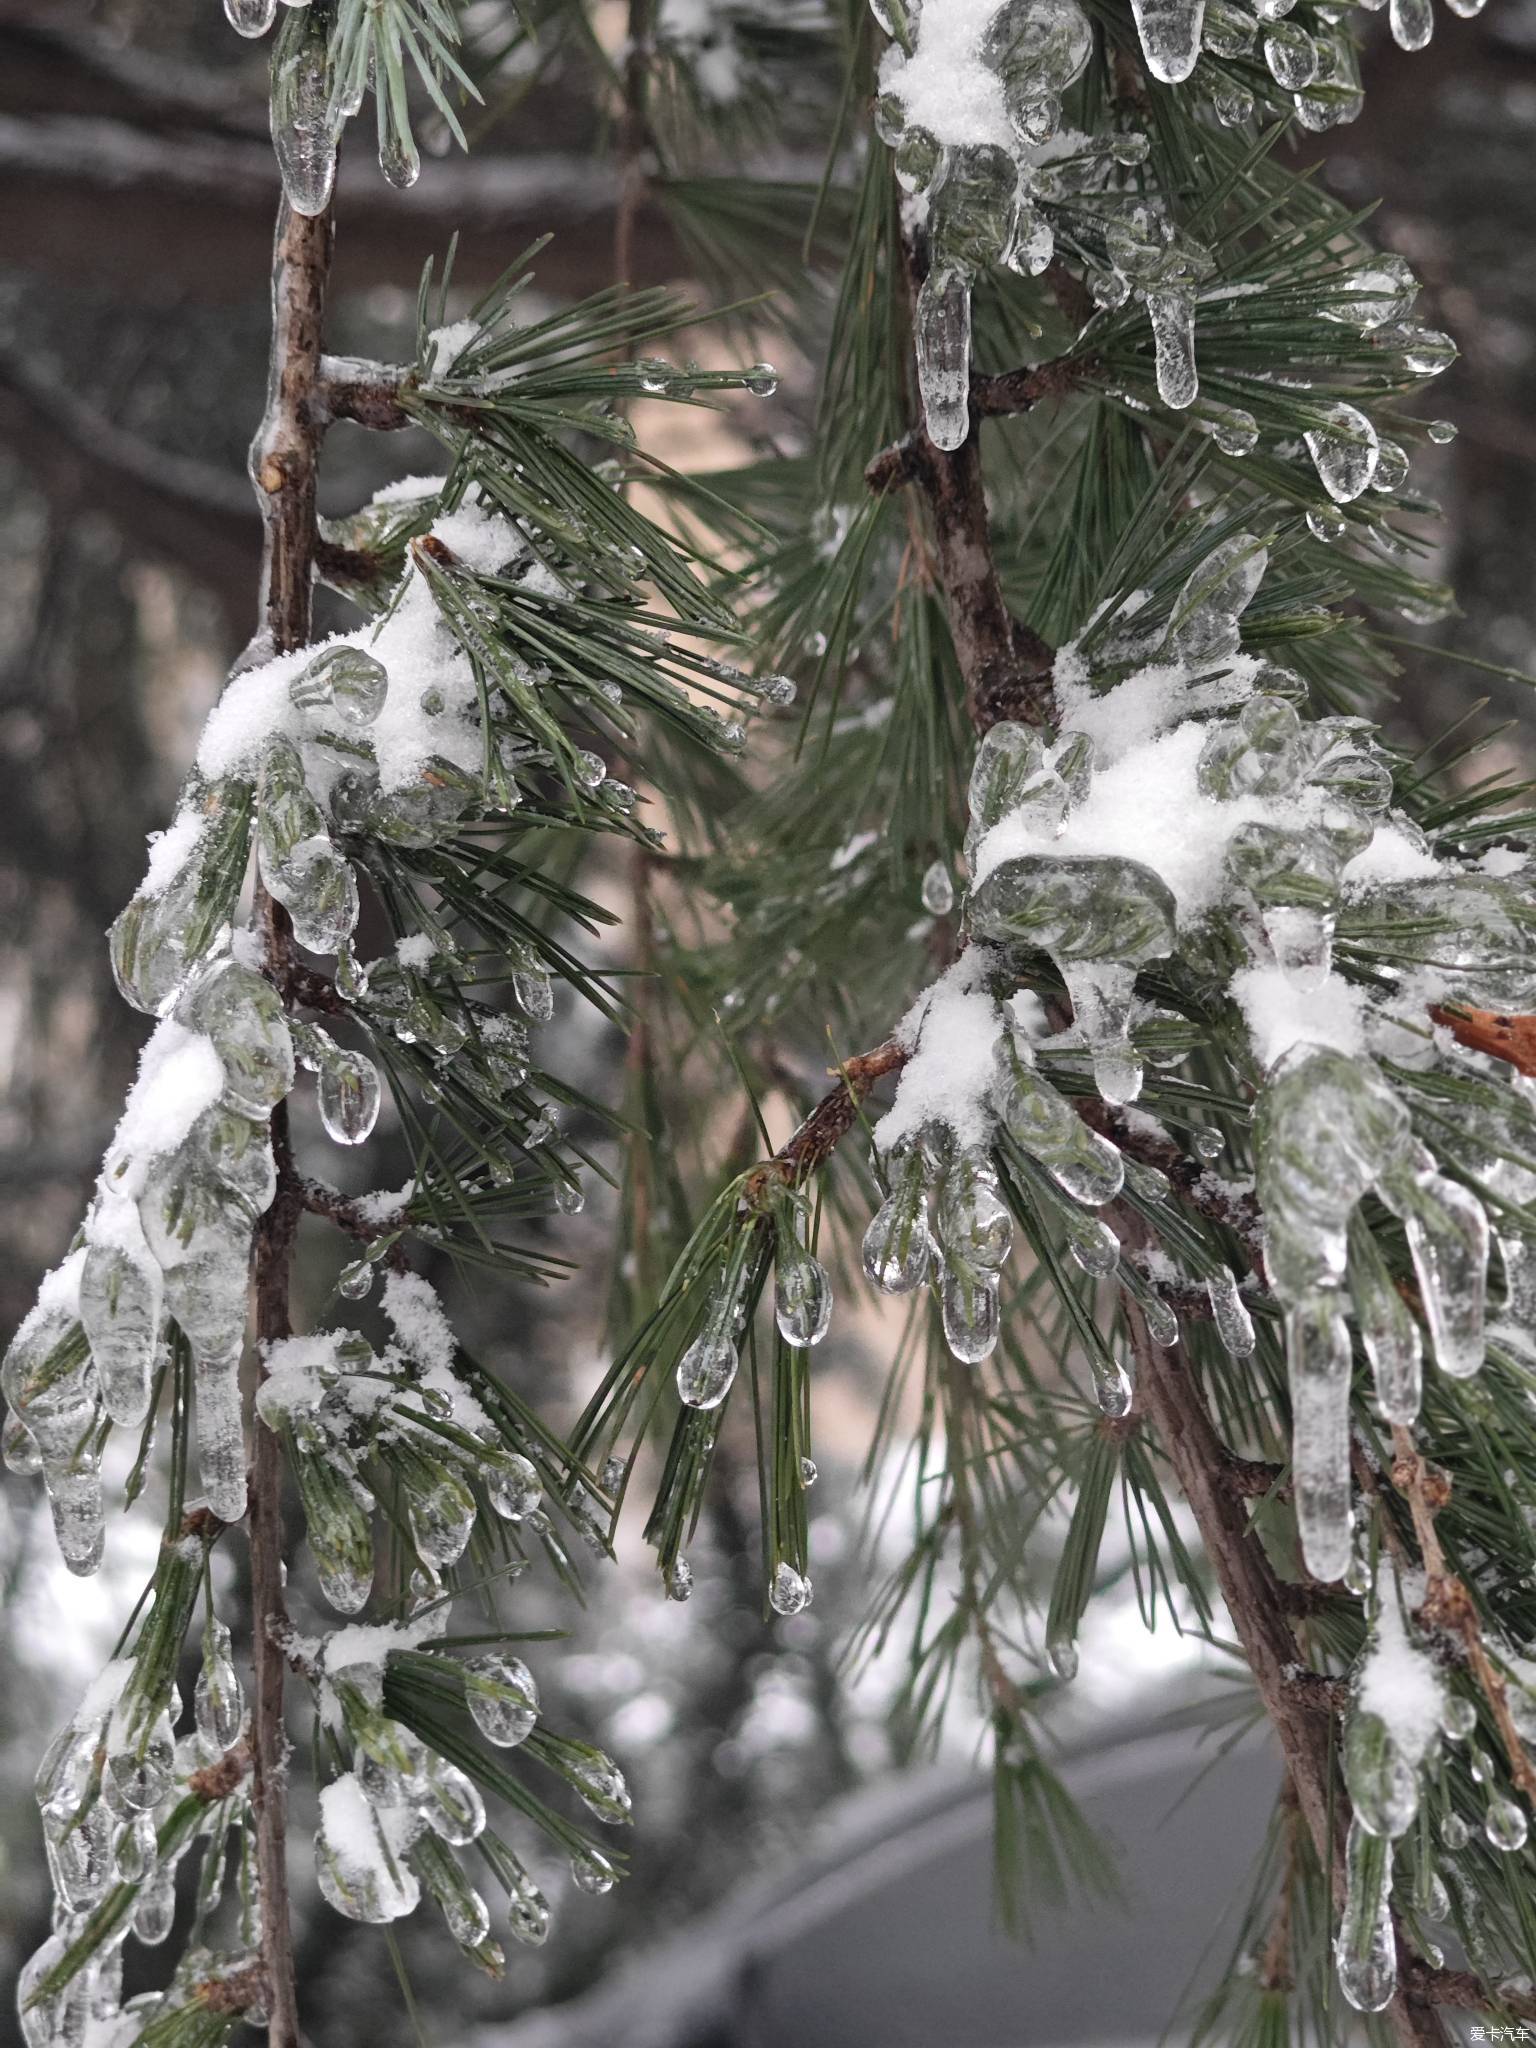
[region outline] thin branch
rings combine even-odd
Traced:
[[[775,1184],[799,1186],[823,1165],[857,1120],[860,1106],[877,1081],[902,1069],[911,1051],[893,1038],[868,1053],[853,1056],[839,1068],[839,1082],[820,1101],[779,1151],[755,1170],[744,1185],[743,1207],[760,1208]]]
[[[406,1227],[407,1211],[405,1206],[381,1216],[371,1207],[344,1195],[318,1179],[306,1176],[297,1178],[294,1188],[295,1198],[304,1212],[323,1218],[362,1242],[373,1243]],[[400,1270],[405,1270],[404,1252],[395,1246],[387,1256],[388,1263]]]
[[[325,297],[334,240],[330,212],[308,219],[281,206],[274,262],[272,349],[267,412],[252,449],[251,471],[264,521],[264,623],[277,653],[301,648],[310,637],[320,428],[312,404],[320,363]],[[249,1519],[252,1575],[254,1805],[257,1865],[263,1900],[262,1959],[267,1979],[270,2048],[299,2048],[299,2023],[287,1871],[286,1737],[283,1724],[284,1666],[280,1645],[289,1632],[283,1578],[282,1531],[283,1458],[279,1438],[257,1418],[254,1423]],[[278,1193],[256,1228],[252,1252],[256,1334],[263,1348],[289,1336],[291,1259],[300,1208],[289,1139],[286,1103],[277,1105],[270,1120]],[[256,913],[267,965],[284,991],[291,960],[291,928],[285,911],[258,885]]]
[[[1523,1075],[1536,1075],[1536,1016],[1501,1013],[1487,1010],[1431,1005],[1428,1014],[1433,1022],[1447,1028],[1462,1045],[1512,1064]]]
[[[1462,1580],[1449,1569],[1435,1524],[1437,1513],[1450,1501],[1450,1483],[1444,1474],[1428,1464],[1416,1447],[1409,1427],[1393,1425],[1394,1460],[1390,1476],[1395,1491],[1408,1502],[1429,1585],[1419,1613],[1426,1626],[1442,1629],[1458,1639],[1498,1729],[1513,1783],[1536,1806],[1536,1772],[1510,1709],[1507,1684],[1488,1654],[1474,1602]]]

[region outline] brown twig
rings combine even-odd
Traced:
[[[282,205],[279,212],[274,267],[271,365],[267,413],[252,450],[251,471],[264,521],[263,620],[276,653],[302,648],[310,636],[319,444],[324,425],[314,405],[333,238],[330,210],[310,219]],[[284,1666],[277,1642],[287,1630],[282,1547],[283,1455],[278,1438],[257,1418],[254,1425],[249,1514],[253,1618],[253,1795],[257,1867],[262,1897],[262,1965],[266,1980],[270,2048],[300,2048],[297,1991],[288,1890]],[[263,1347],[290,1335],[290,1264],[300,1207],[288,1133],[286,1104],[272,1113],[271,1134],[278,1184],[274,1202],[255,1227],[252,1260],[256,1336]],[[286,998],[285,967],[291,963],[291,929],[284,909],[258,888],[257,915],[266,964]]]
[[[878,1080],[901,1069],[911,1051],[893,1038],[868,1053],[853,1056],[839,1068],[839,1080],[807,1116],[784,1146],[750,1175],[743,1189],[742,1206],[751,1209],[760,1208],[775,1184],[795,1186],[804,1182],[829,1158],[844,1135],[852,1128],[864,1099]]]
[[[1451,1498],[1448,1477],[1424,1460],[1407,1425],[1393,1425],[1394,1460],[1390,1475],[1393,1488],[1408,1504],[1428,1581],[1419,1617],[1427,1627],[1439,1629],[1457,1639],[1497,1726],[1513,1782],[1530,1803],[1536,1806],[1536,1771],[1512,1715],[1506,1682],[1488,1655],[1475,1605],[1463,1581],[1449,1569],[1436,1527],[1436,1516]]]
[[[372,1243],[405,1227],[408,1209],[404,1206],[382,1218],[372,1215],[357,1201],[343,1195],[323,1182],[310,1177],[300,1177],[295,1186],[296,1197],[304,1212],[324,1218],[346,1233],[366,1243]],[[393,1247],[385,1257],[387,1263],[399,1270],[405,1270],[406,1262],[402,1248]]]
[[[1469,1048],[1508,1062],[1526,1076],[1536,1075],[1536,1016],[1513,1014],[1477,1009],[1431,1005],[1428,1014],[1433,1022],[1448,1029],[1458,1041]]]

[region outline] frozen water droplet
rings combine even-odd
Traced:
[[[769,1603],[774,1612],[783,1617],[789,1617],[799,1614],[811,1605],[813,1594],[811,1581],[782,1560],[775,1569],[769,1588]]]
[[[1252,1355],[1256,1341],[1254,1328],[1234,1275],[1224,1266],[1206,1280],[1206,1291],[1211,1304],[1217,1335],[1225,1350],[1235,1358]]]
[[[816,1483],[818,1476],[818,1469],[815,1461],[806,1455],[800,1459],[799,1471],[800,1483],[803,1489],[808,1489]]]
[[[1389,23],[1393,40],[1405,51],[1417,51],[1427,46],[1433,36],[1433,15],[1431,0],[1389,0]]]
[[[398,189],[408,189],[416,183],[420,173],[420,158],[413,139],[392,127],[380,144],[377,158],[385,179]]]
[[[744,373],[743,384],[748,391],[760,397],[772,397],[778,389],[778,374],[774,366],[766,362],[758,362]]]
[[[1378,451],[1376,430],[1368,418],[1354,406],[1338,403],[1327,408],[1328,426],[1308,431],[1303,435],[1321,483],[1337,504],[1349,503],[1367,489],[1375,473]]]
[[[1307,994],[1324,988],[1332,972],[1332,943],[1336,920],[1333,914],[1307,906],[1275,905],[1262,912],[1263,926],[1283,976],[1292,986]]]
[[[450,1846],[462,1847],[474,1842],[484,1829],[486,1816],[483,1799],[473,1781],[456,1766],[435,1755],[429,1762],[427,1790],[419,1809],[429,1828]]]
[[[1305,514],[1305,523],[1313,538],[1324,544],[1333,544],[1344,538],[1348,530],[1348,522],[1333,506],[1308,508]]]
[[[1108,961],[1060,961],[1076,1027],[1090,1051],[1096,1088],[1104,1101],[1114,1105],[1128,1105],[1141,1095],[1144,1065],[1129,1038],[1129,1024],[1137,969]]]
[[[962,1264],[953,1262],[945,1265],[940,1288],[943,1328],[949,1351],[961,1364],[980,1364],[995,1348],[1001,1332],[998,1287],[994,1274],[969,1272]]]
[[[486,1472],[485,1483],[492,1507],[503,1519],[519,1521],[536,1512],[542,1503],[542,1487],[536,1469],[526,1457],[517,1452],[505,1452]]]
[[[940,1184],[936,1218],[939,1238],[946,1255],[979,1272],[997,1272],[1005,1262],[1012,1246],[1013,1220],[997,1189],[997,1184],[986,1153],[967,1150],[956,1159]]]
[[[924,908],[935,916],[946,916],[953,908],[955,900],[954,885],[947,866],[942,860],[935,860],[926,871],[922,879],[921,898]]]
[[[1192,289],[1180,283],[1146,288],[1145,297],[1154,340],[1156,384],[1163,403],[1176,410],[1188,409],[1198,395],[1199,387],[1195,353],[1195,296]]]
[[[1239,407],[1217,407],[1212,404],[1207,409],[1206,424],[1213,440],[1222,453],[1235,458],[1245,457],[1252,452],[1259,439],[1257,423],[1252,414]]]
[[[20,1417],[13,1413],[8,1413],[5,1418],[0,1443],[6,1469],[20,1477],[35,1477],[42,1470],[42,1454],[35,1438]]]
[[[1422,1347],[1417,1323],[1379,1259],[1362,1255],[1350,1257],[1349,1282],[1364,1347],[1372,1367],[1378,1410],[1387,1421],[1412,1424],[1420,1409],[1422,1376]]]
[[[1095,1352],[1090,1357],[1096,1401],[1104,1415],[1111,1419],[1119,1419],[1130,1411],[1133,1399],[1133,1384],[1122,1362],[1104,1358]]]
[[[1458,429],[1454,422],[1444,419],[1429,421],[1425,429],[1428,439],[1435,445],[1448,445],[1457,437]]]
[[[224,0],[224,9],[227,20],[237,33],[249,39],[259,38],[269,31],[276,17],[277,0]]]
[[[601,1853],[594,1850],[584,1850],[572,1856],[570,1868],[573,1882],[578,1890],[590,1896],[600,1896],[611,1890],[616,1882],[617,1873],[614,1867]]]
[[[1307,31],[1295,22],[1284,20],[1272,24],[1264,38],[1264,56],[1268,68],[1278,84],[1288,91],[1300,92],[1314,80],[1318,67],[1317,46]]]
[[[905,1294],[917,1289],[927,1275],[930,1257],[930,1240],[926,1200],[920,1178],[901,1180],[874,1216],[863,1237],[862,1256],[865,1273],[883,1292]]]
[[[1453,1694],[1446,1699],[1441,1711],[1440,1725],[1447,1738],[1454,1741],[1465,1741],[1476,1729],[1478,1716],[1474,1703],[1463,1695]]]
[[[1349,1416],[1350,1346],[1347,1325],[1330,1298],[1318,1296],[1286,1313],[1286,1337],[1293,1420],[1293,1469],[1297,1519],[1304,1559],[1313,1576],[1326,1582],[1340,1578],[1350,1563],[1352,1525],[1349,1468]]]
[[[317,1100],[323,1126],[332,1141],[350,1146],[363,1144],[371,1134],[377,1120],[382,1094],[377,1068],[365,1055],[337,1050],[321,1068],[317,1083]]]
[[[463,1555],[473,1531],[476,1510],[473,1493],[458,1473],[443,1465],[423,1460],[413,1461],[404,1476],[404,1487],[413,1539],[421,1559],[436,1568],[453,1564]]]
[[[147,1811],[157,1806],[171,1786],[175,1759],[175,1741],[168,1713],[146,1716],[138,1728],[129,1720],[124,1728],[126,1698],[115,1715],[107,1739],[107,1762],[116,1790],[124,1805],[136,1811]]]
[[[413,1912],[420,1898],[419,1883],[402,1852],[403,1842],[392,1840],[357,1775],[347,1772],[323,1788],[320,1797],[321,1818],[315,1841],[315,1865],[319,1889],[330,1905],[344,1916],[366,1924],[382,1924]]]
[[[1077,1675],[1079,1667],[1079,1655],[1076,1643],[1070,1636],[1052,1636],[1046,1643],[1047,1659],[1056,1677],[1065,1683],[1070,1683]]]
[[[194,1694],[194,1714],[198,1732],[214,1753],[221,1754],[232,1747],[238,1739],[244,1721],[245,1705],[243,1690],[229,1652],[229,1631],[217,1622],[197,1679]]]
[[[1419,1807],[1418,1769],[1400,1748],[1388,1723],[1377,1714],[1357,1709],[1351,1718],[1345,1741],[1344,1777],[1359,1825],[1373,1835],[1394,1839],[1406,1833]]]
[[[1199,56],[1205,0],[1132,0],[1132,10],[1147,66],[1154,77],[1164,84],[1176,84],[1191,76]]]
[[[464,1666],[467,1702],[477,1726],[490,1742],[500,1747],[512,1747],[522,1742],[536,1725],[539,1698],[532,1673],[520,1659],[490,1651],[467,1660]]]
[[[734,1341],[713,1319],[689,1347],[678,1364],[676,1376],[679,1396],[686,1407],[702,1410],[719,1408],[729,1393],[738,1369],[738,1355]]]
[[[550,1925],[550,1910],[544,1895],[525,1874],[519,1873],[509,1896],[509,1926],[514,1938],[527,1946],[541,1946],[547,1938]]]
[[[1391,1872],[1391,1845],[1387,1837],[1370,1834],[1355,1821],[1351,1826],[1346,1848],[1346,1897],[1336,1948],[1337,1977],[1346,2000],[1357,2011],[1378,2012],[1390,2003],[1396,1988],[1396,1945],[1390,1906]]]
[[[686,1602],[692,1595],[694,1584],[693,1569],[686,1557],[678,1556],[666,1581],[665,1590],[667,1599],[680,1603]]]
[[[1176,1345],[1181,1337],[1177,1313],[1157,1296],[1143,1296],[1140,1301],[1149,1336],[1159,1348],[1167,1349]]]
[[[512,980],[514,998],[527,1017],[534,1023],[548,1022],[554,1015],[554,996],[552,979],[544,969],[530,958],[523,964],[514,969]]]
[[[934,269],[924,280],[918,295],[913,329],[918,378],[927,433],[937,448],[954,451],[965,442],[969,429],[969,391],[971,312],[969,277],[958,269]]]
[[[1484,1831],[1489,1842],[1494,1848],[1506,1853],[1514,1853],[1524,1847],[1528,1832],[1528,1822],[1523,1810],[1512,1798],[1497,1796],[1490,1800],[1485,1816]]]
[[[346,1300],[357,1301],[366,1299],[372,1290],[375,1278],[375,1265],[364,1257],[349,1263],[342,1271],[338,1279],[338,1291]]]
[[[140,1890],[135,1907],[132,1925],[135,1938],[146,1946],[159,1946],[170,1934],[174,1920],[176,1900],[174,1868],[163,1864]]]
[[[785,1239],[780,1244],[775,1267],[775,1317],[778,1330],[786,1343],[796,1348],[812,1347],[823,1340],[831,1321],[832,1291],[825,1268],[807,1250]]]

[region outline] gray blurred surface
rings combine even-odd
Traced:
[[[1128,2048],[1157,2041],[1194,1987],[1207,1988],[1229,1953],[1228,1909],[1240,1909],[1278,1789],[1279,1771],[1264,1740],[1242,1742],[1222,1757],[1191,1728],[1114,1742],[1069,1760],[1061,1774],[1089,1820],[1116,1844],[1124,1895],[1120,1904],[1032,1901],[1033,1942],[1015,1944],[998,1927],[992,1899],[990,1791],[973,1779],[934,1771],[855,1799],[830,1818],[824,1848],[772,1879],[746,1888],[714,1914],[569,2004],[478,2035],[477,2048],[777,2048]]]

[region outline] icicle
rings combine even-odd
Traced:
[[[943,1330],[948,1348],[957,1361],[971,1365],[979,1364],[994,1351],[1000,1335],[1000,1313],[997,1280],[992,1274],[969,1272],[961,1263],[946,1263],[940,1284],[940,1294]]]
[[[931,270],[919,290],[914,323],[914,346],[926,432],[938,448],[955,451],[965,442],[969,429],[969,394],[971,311],[969,275],[958,268]]]
[[[1150,1293],[1139,1297],[1140,1305],[1151,1341],[1162,1349],[1173,1348],[1180,1340],[1180,1328],[1176,1312],[1158,1296]]]
[[[1313,993],[1324,987],[1332,972],[1332,943],[1336,922],[1334,914],[1307,906],[1275,904],[1261,913],[1264,930],[1285,980],[1302,992]]]
[[[1350,1346],[1347,1325],[1329,1296],[1318,1295],[1286,1312],[1286,1337],[1293,1417],[1292,1455],[1297,1522],[1306,1566],[1315,1578],[1327,1582],[1338,1579],[1348,1567],[1351,1550],[1351,1507],[1349,1455]]]
[[[1344,1776],[1358,1824],[1371,1834],[1394,1839],[1404,1834],[1418,1812],[1419,1780],[1416,1762],[1404,1755],[1387,1723],[1377,1714],[1357,1709],[1351,1717],[1344,1749]]]
[[[769,1603],[774,1612],[782,1617],[793,1617],[811,1606],[813,1595],[812,1582],[782,1560],[776,1567],[769,1588]]]
[[[1440,1370],[1460,1379],[1479,1372],[1485,1356],[1484,1315],[1490,1231],[1485,1210],[1472,1192],[1433,1170],[1427,1154],[1425,1166],[1384,1176],[1379,1189],[1382,1199],[1402,1220]]]
[[[478,1728],[487,1740],[500,1747],[511,1748],[524,1741],[535,1725],[538,1713],[538,1692],[532,1673],[520,1659],[497,1652],[486,1652],[467,1660],[463,1667],[467,1705]]]
[[[1081,1269],[1097,1277],[1106,1277],[1115,1272],[1119,1266],[1120,1244],[1112,1229],[1098,1217],[1086,1216],[1075,1210],[1070,1210],[1062,1216],[1068,1242],[1069,1254]]]
[[[1350,1257],[1349,1283],[1363,1343],[1373,1371],[1377,1408],[1386,1421],[1410,1425],[1418,1415],[1421,1400],[1422,1348],[1417,1322],[1378,1259],[1364,1254]]]
[[[923,876],[921,887],[921,900],[925,909],[935,916],[945,916],[953,909],[955,900],[954,885],[947,866],[942,859],[933,862]]]
[[[485,1900],[468,1879],[455,1858],[443,1851],[428,1837],[424,1837],[412,1848],[411,1861],[422,1881],[441,1909],[451,1936],[465,1950],[474,1950],[487,1939],[490,1929],[490,1912]]]
[[[1346,1847],[1346,1898],[1335,1952],[1340,1988],[1351,2007],[1362,2012],[1380,2012],[1390,2003],[1396,1988],[1396,1937],[1390,1912],[1391,1846],[1387,1837],[1366,1832],[1357,1819],[1351,1824]]]
[[[1100,1207],[1117,1197],[1124,1183],[1124,1162],[1117,1148],[1088,1128],[1067,1102],[1030,1067],[1023,1063],[1011,1045],[999,1044],[993,1096],[1003,1122],[1013,1140],[1040,1163],[1063,1190],[1087,1207]]]
[[[85,1332],[66,1307],[49,1303],[46,1294],[19,1328],[0,1368],[0,1390],[36,1442],[60,1550],[69,1569],[80,1576],[93,1572],[100,1562],[105,1536],[96,1429],[97,1411],[95,1379]]]
[[[892,1189],[866,1230],[861,1248],[865,1274],[885,1293],[908,1294],[921,1284],[928,1271],[931,1247],[922,1157],[916,1147],[898,1157],[893,1153]]]
[[[1145,296],[1154,342],[1156,383],[1161,400],[1172,409],[1186,410],[1198,397],[1199,385],[1195,354],[1195,293],[1190,285],[1180,283],[1147,287]]]
[[[1074,1022],[1091,1054],[1095,1084],[1103,1101],[1120,1106],[1134,1102],[1141,1093],[1144,1072],[1142,1060],[1130,1041],[1129,1026],[1136,976],[1136,968],[1105,961],[1062,961],[1058,964],[1072,1005]]]
[[[0,1449],[6,1469],[20,1477],[35,1477],[42,1471],[42,1456],[37,1441],[18,1414],[7,1412],[0,1434]]]
[[[373,1580],[372,1496],[351,1470],[329,1458],[304,1456],[299,1463],[299,1481],[305,1510],[308,1538],[321,1588],[327,1602],[341,1614],[358,1613],[367,1603]]]
[[[237,1522],[246,1511],[246,1455],[239,1379],[240,1351],[238,1347],[222,1355],[197,1355],[194,1366],[196,1438],[200,1483],[214,1512],[225,1522]]]
[[[1211,1306],[1217,1335],[1224,1348],[1231,1356],[1241,1358],[1252,1354],[1256,1341],[1254,1328],[1234,1275],[1224,1266],[1206,1280],[1206,1290]]]
[[[1433,35],[1433,15],[1431,0],[1389,0],[1389,24],[1393,39],[1403,50],[1413,52],[1426,47]]]
[[[1152,75],[1163,84],[1176,84],[1190,77],[1199,56],[1205,0],[1132,0],[1132,9],[1145,60]]]
[[[1378,441],[1374,426],[1362,412],[1350,405],[1339,403],[1327,407],[1328,427],[1306,431],[1304,438],[1318,475],[1330,497],[1338,504],[1349,503],[1368,488],[1374,475],[1378,454]]]
[[[286,198],[295,212],[309,217],[323,212],[334,187],[340,122],[332,109],[333,69],[330,52],[330,21],[328,11],[318,5],[291,8],[274,48],[270,102],[270,130]]]
[[[80,1286],[80,1315],[96,1367],[103,1406],[113,1421],[130,1428],[142,1423],[148,1411],[154,1367],[159,1350],[163,1292],[163,1276],[146,1243],[136,1210],[131,1202],[107,1197],[93,1214]]]
[[[242,1686],[232,1661],[230,1632],[225,1624],[216,1620],[210,1622],[205,1636],[204,1657],[194,1690],[194,1713],[198,1733],[212,1754],[221,1755],[235,1745],[244,1722],[245,1704]]]
[[[999,1195],[988,1155],[976,1149],[961,1152],[940,1183],[936,1218],[939,1237],[946,1256],[981,1272],[996,1272],[1005,1263],[1012,1245],[1013,1227],[1011,1214]]]

